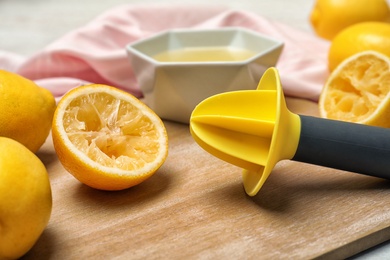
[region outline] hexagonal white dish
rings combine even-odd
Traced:
[[[143,92],[146,104],[152,108],[161,118],[184,123],[188,123],[193,109],[199,102],[208,97],[222,92],[246,89],[255,89],[261,76],[267,68],[275,66],[283,47],[283,42],[271,38],[243,28],[227,28],[198,30],[194,29],[179,29],[163,32],[148,38],[127,45],[127,52],[140,88]],[[200,59],[191,61],[178,59],[159,61],[156,56],[165,52],[178,52],[191,49],[199,52],[194,57]],[[236,50],[253,53],[248,57],[242,60],[223,60],[218,57],[213,58],[217,52],[227,48],[232,51]],[[209,51],[204,60],[199,58],[202,54],[202,50]]]

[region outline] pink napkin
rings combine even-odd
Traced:
[[[18,55],[4,52],[0,52],[0,68],[10,70],[18,73],[33,80],[38,84],[49,89],[56,97],[60,97],[66,92],[73,87],[91,82],[111,85],[125,90],[139,97],[142,95],[126,53],[125,46],[130,43],[168,29],[177,28],[195,28],[244,27],[267,35],[283,41],[285,45],[284,49],[277,65],[281,78],[285,94],[313,100],[317,100],[328,73],[326,58],[329,43],[313,35],[292,28],[287,25],[272,21],[251,12],[232,10],[224,7],[191,5],[133,5],[129,4],[111,9],[84,26],[70,32],[30,57],[22,57]]]

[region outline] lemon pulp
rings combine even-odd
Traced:
[[[150,119],[144,115],[130,103],[116,98],[106,93],[92,93],[79,96],[71,102],[64,113],[63,122],[65,130],[71,142],[81,151],[94,161],[104,166],[118,168],[125,170],[132,170],[141,168],[146,164],[153,161],[157,156],[160,145],[156,137],[159,133]]]

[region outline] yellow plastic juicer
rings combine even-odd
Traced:
[[[284,159],[289,159],[384,178],[390,178],[390,129],[295,114],[287,109],[278,73],[275,68],[270,68],[263,75],[256,90],[247,90],[227,92],[209,97],[198,104],[193,111],[190,120],[190,131],[195,141],[204,149],[213,155],[227,162],[243,168],[243,182],[246,193],[251,196],[256,195],[268,177],[277,162]]]

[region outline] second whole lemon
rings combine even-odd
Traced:
[[[42,233],[49,221],[52,208],[52,199],[51,188],[47,171],[44,165],[38,157],[23,145],[12,139],[4,137],[0,137],[0,259],[18,259],[32,248]]]
[[[34,153],[40,148],[45,141],[51,129],[51,122],[54,114],[56,103],[54,98],[50,91],[36,85],[33,81],[14,73],[2,70],[0,70],[0,136],[9,137],[23,144]]]
[[[339,33],[332,41],[328,54],[328,60],[329,70],[332,71],[345,59],[355,54],[365,51],[376,51],[390,57],[390,23],[378,22],[365,22],[350,26]]]
[[[386,0],[317,0],[310,15],[310,21],[314,30],[320,37],[331,40],[342,30],[354,24],[369,21],[373,21],[390,22],[390,11]]]

